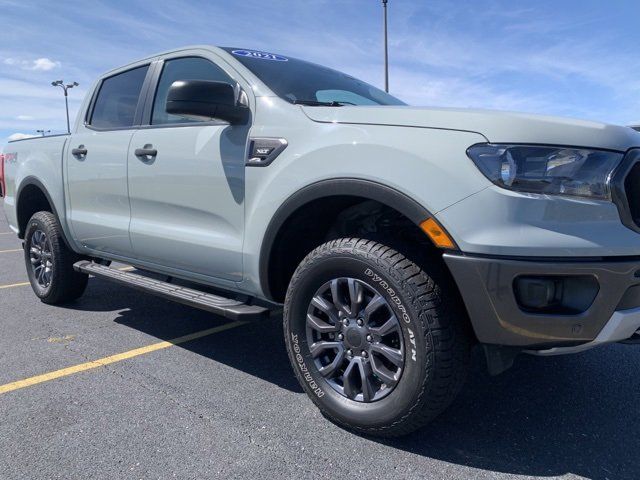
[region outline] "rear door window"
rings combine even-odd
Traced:
[[[107,78],[102,81],[94,106],[90,121],[90,126],[107,129],[116,128],[124,128],[133,126],[139,98],[149,66],[145,65]]]
[[[186,57],[165,61],[155,96],[151,122],[153,125],[197,122],[197,120],[189,119],[179,116],[170,114],[166,112],[166,102],[169,89],[174,82],[180,80],[203,80],[224,82],[234,84],[235,82],[227,75],[225,71],[210,61],[199,57]]]

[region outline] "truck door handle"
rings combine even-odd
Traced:
[[[83,146],[85,145],[81,145],[77,148],[73,148],[71,152],[73,156],[79,157],[86,156],[88,152],[88,150]]]
[[[144,148],[139,148],[135,150],[135,156],[140,157],[156,157],[157,155],[157,150],[150,147],[152,146],[146,144]]]

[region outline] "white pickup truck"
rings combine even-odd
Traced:
[[[399,100],[348,75],[291,57],[246,49],[197,46],[155,55],[101,75],[85,100],[71,134],[11,142],[4,150],[2,184],[5,212],[12,229],[24,242],[26,268],[35,294],[48,304],[76,301],[92,274],[234,319],[261,319],[284,303],[284,334],[293,368],[304,389],[328,418],[357,432],[380,435],[402,435],[425,424],[448,406],[463,384],[473,346],[484,348],[491,373],[505,371],[520,352],[542,355],[572,353],[610,342],[637,343],[640,333],[640,134],[631,128],[584,121],[510,113],[408,107]],[[140,272],[154,272],[190,282],[189,286],[156,280]],[[139,272],[122,272],[109,267],[110,260],[135,265]]]

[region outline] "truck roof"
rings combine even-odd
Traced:
[[[100,77],[108,75],[137,64],[146,60],[150,60],[156,57],[169,54],[176,53],[181,51],[188,50],[200,49],[209,50],[219,53],[221,52],[226,53],[222,48],[214,45],[201,44],[199,45],[193,45],[185,46],[178,48],[155,53],[151,55],[137,59],[126,64],[115,67],[107,71],[100,75]]]

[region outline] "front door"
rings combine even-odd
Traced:
[[[127,179],[127,156],[134,129],[135,118],[141,91],[149,66],[145,65],[105,78],[101,83],[87,119],[87,124],[79,127],[78,132],[72,135],[66,154],[66,170],[69,201],[68,219],[75,238],[84,246],[93,250],[127,256],[131,255],[132,251],[129,235],[130,212]]]
[[[196,79],[232,82],[228,74],[209,60],[199,57],[167,59],[163,65],[153,103],[149,126],[136,131],[132,138],[128,161],[129,189],[131,208],[130,234],[135,256],[141,260],[191,273],[237,281],[242,278],[242,248],[244,213],[244,160],[249,126],[232,126],[222,122],[198,122],[167,114],[165,109],[168,90],[174,81]]]

